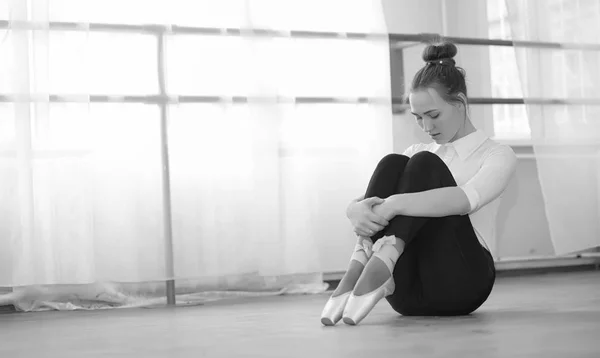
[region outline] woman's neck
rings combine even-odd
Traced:
[[[450,142],[453,142],[462,138],[470,134],[475,132],[477,130],[469,119],[466,119],[465,124],[464,126],[460,128],[456,135]]]

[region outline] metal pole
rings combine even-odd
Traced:
[[[161,152],[163,171],[162,169],[163,195],[163,220],[165,244],[165,262],[166,276],[171,279],[166,281],[166,287],[167,305],[175,305],[175,300],[174,261],[172,232],[170,182],[170,177],[168,153],[168,142],[167,121],[166,104],[161,104]]]
[[[171,196],[170,183],[170,174],[168,140],[167,111],[167,101],[161,101],[159,105],[160,107],[160,115],[161,153],[162,175],[163,213],[163,221],[165,245],[165,262],[166,274],[169,279],[166,282],[166,291],[167,305],[172,306],[176,304],[175,296],[174,265],[172,230]],[[161,97],[166,98],[165,78],[164,49],[164,39],[163,32],[157,32],[158,73],[159,87]]]

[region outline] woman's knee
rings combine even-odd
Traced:
[[[410,162],[411,166],[416,166],[429,168],[446,167],[446,166],[442,159],[437,155],[428,151],[424,151],[417,153],[410,158]]]
[[[425,190],[433,185],[434,187],[455,186],[456,183],[454,178],[448,167],[440,157],[433,153],[424,151],[418,153],[411,157],[410,161],[406,164],[405,174],[408,180],[420,187],[424,185],[426,186],[420,189]]]
[[[392,153],[385,156],[380,160],[377,166],[378,169],[389,168],[394,168],[403,167],[409,162],[410,158],[404,155]]]

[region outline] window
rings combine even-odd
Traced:
[[[514,47],[500,46],[489,46],[490,61],[491,93],[493,98],[523,98],[522,82],[519,73],[515,51]],[[495,104],[493,108],[493,119],[495,139],[504,140],[526,140],[531,138],[531,130],[526,111],[526,105]],[[505,0],[488,0],[488,8],[489,38],[507,40],[511,39],[511,29],[508,17]]]
[[[600,99],[600,73],[598,69],[600,65],[600,50],[591,48],[587,49],[557,48],[556,46],[527,48],[521,47],[489,46],[493,97],[528,98],[567,101],[566,104],[542,105],[539,109],[542,114],[538,116],[527,116],[524,106],[512,106],[513,110],[500,106],[494,110],[494,124],[497,138],[510,140],[523,139],[531,141],[559,138],[561,131],[567,130],[566,123],[577,124],[579,135],[586,138],[586,133],[597,133],[600,129],[599,121],[600,105],[588,103]],[[489,35],[491,39],[525,39],[544,43],[589,44],[600,44],[600,24],[596,22],[600,7],[600,2],[581,0],[576,1],[556,0],[544,2],[508,1],[512,9],[512,24],[508,14],[505,0],[487,0]],[[584,104],[570,103],[577,100],[589,102]],[[533,118],[540,123],[530,123]],[[531,107],[531,112],[539,111]]]
[[[334,32],[370,33],[382,24],[377,10],[366,2],[328,1],[325,7],[315,0],[282,4],[278,1],[267,0],[253,3],[251,8],[245,0],[212,1],[198,0],[48,0],[48,7],[33,7],[28,3],[21,4],[20,12],[9,11],[10,2],[0,2],[0,19],[9,19],[8,28],[0,29],[6,36],[0,50],[0,77],[10,80],[0,81],[0,94],[12,100],[11,95],[28,92],[32,95],[50,96],[52,113],[61,113],[60,117],[38,118],[39,122],[56,122],[50,126],[73,126],[86,108],[75,105],[79,102],[111,102],[113,110],[121,105],[125,114],[125,102],[134,102],[148,106],[159,105],[172,106],[170,98],[185,97],[185,102],[217,102],[234,97],[259,96],[283,97],[292,102],[301,97],[305,107],[324,101],[346,113],[336,102],[359,105],[367,99],[378,100],[389,96],[389,87],[382,79],[390,76],[384,66],[374,64],[389,63],[389,52],[385,38],[349,38],[338,36]],[[12,27],[17,13],[21,18],[26,12],[28,20],[52,23],[49,32]],[[249,43],[245,29],[249,27],[283,32],[264,35]],[[288,31],[331,31],[331,32],[289,36]],[[162,42],[164,66],[160,63],[159,38]],[[74,104],[78,111],[67,110],[65,104]],[[159,88],[161,75],[165,80],[164,92]],[[341,6],[347,9],[342,17],[337,12]],[[173,25],[173,31],[166,27],[161,25]],[[24,77],[29,68],[29,80]],[[299,16],[300,13],[315,15]]]
[[[174,274],[185,277],[261,272],[281,263],[261,260],[252,243],[265,243],[266,250],[281,250],[286,272],[316,272],[314,248],[325,241],[326,228],[336,224],[329,215],[368,184],[368,174],[392,147],[391,114],[389,110],[389,43],[385,36],[366,36],[384,26],[381,14],[371,1],[265,0],[47,0],[43,1],[9,1],[20,11],[4,14],[0,3],[0,16],[13,21],[0,21],[0,30],[10,29],[0,52],[0,75],[9,80],[0,81],[0,138],[5,176],[22,187],[27,196],[13,189],[5,196],[16,201],[9,210],[26,200],[36,212],[33,221],[43,223],[40,235],[88,245],[90,236],[122,254],[103,267],[94,268],[105,273],[151,260],[156,268],[144,273],[148,278],[175,277],[170,267],[163,271],[164,235],[173,237]],[[129,238],[144,239],[143,249],[126,258],[122,253],[136,249]],[[162,124],[168,126],[169,153],[164,155]],[[2,220],[3,236],[21,223],[11,218],[11,227]],[[230,242],[242,253],[232,262],[229,258]],[[239,246],[239,237],[250,235],[247,247]],[[171,218],[172,236],[162,230]],[[169,172],[164,170],[165,158],[169,160]],[[79,223],[75,230],[67,221]]]

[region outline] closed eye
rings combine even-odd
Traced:
[[[437,112],[433,112],[436,110],[434,109],[427,111],[424,113],[423,114],[433,119],[435,119],[439,117],[440,113],[436,111]],[[418,120],[422,120],[422,117],[413,112],[411,112],[415,117]]]

